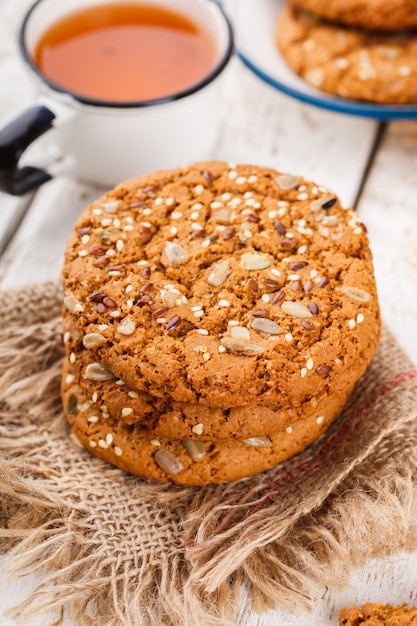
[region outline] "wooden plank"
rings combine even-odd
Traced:
[[[417,297],[417,122],[391,124],[384,138],[358,206],[358,211],[368,228],[373,254],[381,308],[382,318],[394,333],[402,347],[412,360],[417,364],[417,325],[416,321]]]
[[[379,126],[375,121],[331,112],[304,104],[278,92],[251,73],[238,59],[234,60],[224,78],[222,127],[219,136],[219,143],[213,156],[237,163],[247,162],[274,167],[281,171],[297,174],[328,187],[339,195],[345,205],[353,205],[378,132]]]
[[[32,282],[58,279],[61,271],[65,244],[80,213],[92,200],[102,193],[101,189],[87,185],[66,177],[59,177],[41,188],[37,193],[15,237],[0,262],[0,287],[4,289],[15,287]]]

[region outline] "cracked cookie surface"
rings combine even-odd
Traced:
[[[67,384],[63,376],[62,393],[64,410],[76,443],[84,447],[96,456],[129,473],[156,481],[171,482],[181,485],[201,486],[210,483],[219,483],[237,480],[268,469],[299,452],[323,434],[343,408],[350,390],[346,390],[344,395],[330,398],[324,414],[315,413],[306,419],[296,420],[288,426],[266,437],[248,439],[244,441],[216,441],[206,442],[191,440],[171,440],[158,437],[142,423],[129,425],[110,416],[104,417],[93,403],[83,395],[76,381]]]
[[[95,202],[82,214],[67,245],[63,272],[66,313],[83,337],[84,344],[98,362],[107,367],[128,386],[157,398],[223,408],[260,404],[287,407],[308,401],[353,369],[357,380],[374,354],[379,338],[379,310],[366,229],[352,210],[343,208],[335,195],[320,185],[266,168],[217,162],[206,162],[174,170],[158,172],[123,183]]]

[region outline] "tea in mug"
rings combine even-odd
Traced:
[[[46,78],[59,86],[80,96],[112,102],[138,102],[168,97],[191,87],[210,73],[214,66],[216,57],[215,43],[207,32],[184,16],[171,10],[150,5],[117,3],[90,6],[69,14],[49,27],[40,38],[34,52],[34,61]]]

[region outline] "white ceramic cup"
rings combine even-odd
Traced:
[[[79,96],[51,82],[34,63],[33,54],[37,43],[44,32],[54,23],[69,13],[89,6],[106,3],[114,4],[121,0],[73,0],[69,3],[62,0],[38,0],[25,15],[20,32],[20,48],[22,56],[36,84],[38,99],[35,105],[21,114],[0,131],[0,190],[19,196],[51,179],[52,174],[37,167],[19,167],[19,159],[24,150],[39,136],[48,131],[46,139],[54,142],[63,160],[61,169],[86,181],[110,187],[125,179],[155,170],[180,166],[208,157],[215,141],[218,124],[218,96],[219,80],[232,54],[233,48],[233,33],[229,22],[220,5],[213,0],[175,0],[175,11],[201,27],[211,36],[216,48],[216,57],[211,71],[192,87],[164,98],[138,102],[116,103]],[[173,0],[129,0],[138,4],[150,5],[173,10]]]

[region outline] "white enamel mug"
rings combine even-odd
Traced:
[[[19,167],[19,159],[26,148],[36,139],[48,131],[45,141],[51,141],[58,149],[63,165],[60,169],[86,181],[110,187],[125,179],[155,170],[180,166],[208,157],[215,141],[218,124],[218,99],[220,78],[233,52],[233,35],[231,26],[221,6],[214,0],[175,0],[175,11],[206,31],[215,44],[216,55],[212,70],[192,87],[164,98],[138,102],[110,102],[80,96],[53,83],[42,73],[33,60],[35,47],[43,33],[53,24],[73,11],[94,5],[114,4],[121,0],[73,0],[67,3],[60,0],[38,0],[25,15],[20,32],[20,48],[22,56],[35,82],[38,98],[36,104],[22,113],[0,131],[0,190],[15,195],[21,195],[51,179],[53,175],[38,167],[27,166]],[[130,2],[169,10],[173,8],[172,0],[130,0]]]

